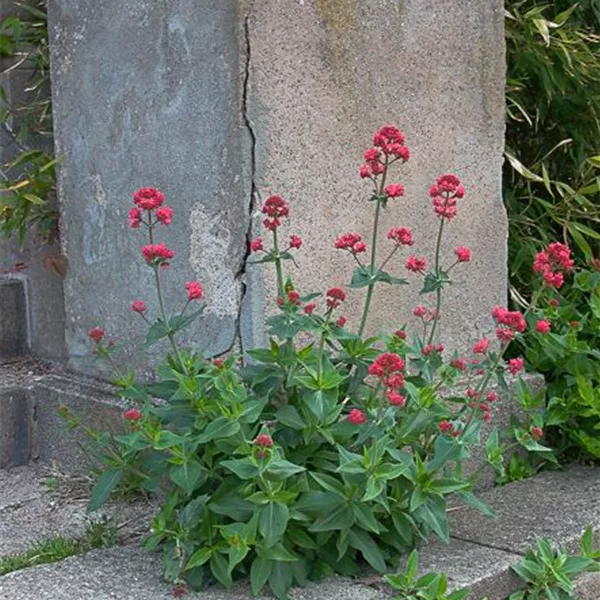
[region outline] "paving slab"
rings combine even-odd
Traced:
[[[25,467],[8,471],[0,471],[0,557],[26,552],[34,544],[59,535],[71,538],[78,538],[84,535],[87,527],[93,522],[108,519],[119,528],[119,537],[128,539],[147,533],[154,508],[150,503],[117,501],[108,503],[100,510],[90,515],[86,512],[89,490],[85,482],[68,480],[59,484],[59,489],[54,489],[43,483],[53,475],[45,469],[30,467]]]
[[[148,553],[137,546],[125,546],[95,551],[67,559],[59,563],[45,565],[11,573],[0,578],[0,600],[122,600],[173,600],[173,588],[162,580],[162,570],[159,557]],[[334,578],[319,584],[312,584],[303,589],[293,590],[289,597],[293,600],[382,600],[389,598],[385,593],[343,578]],[[190,593],[185,596],[186,600],[249,600],[253,597],[247,585],[240,585],[229,591],[215,587],[200,593]],[[265,600],[272,597],[261,595],[258,600]]]
[[[587,526],[592,524],[597,536],[600,529],[600,468],[594,467],[574,466],[563,472],[546,472],[524,481],[493,489],[481,495],[482,499],[491,504],[499,516],[493,521],[470,508],[453,512],[449,518],[451,535],[455,538],[521,555],[540,537],[544,536],[555,542],[563,544],[570,550],[576,550],[581,536]]]
[[[504,600],[513,592],[522,587],[522,583],[510,567],[523,558],[519,555],[456,539],[446,546],[440,543],[429,543],[419,551],[419,559],[420,573],[435,572],[448,574],[449,587],[454,590],[469,588],[471,592],[470,599],[479,600],[485,596],[489,600]]]

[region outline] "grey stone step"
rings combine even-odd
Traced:
[[[600,531],[600,468],[575,467],[565,472],[544,473],[533,479],[498,488],[483,494],[483,498],[495,507],[499,516],[496,521],[480,517],[476,512],[466,508],[454,511],[451,516],[453,539],[449,546],[431,543],[420,550],[421,571],[447,572],[452,588],[470,588],[472,600],[504,600],[506,596],[520,587],[521,581],[510,571],[510,566],[519,560],[526,548],[539,536],[550,536],[553,541],[573,548],[586,526],[590,523],[596,532]],[[173,597],[173,589],[162,581],[160,559],[133,545],[91,552],[54,564],[35,567],[12,573],[0,578],[0,600],[38,600],[166,600]],[[338,578],[292,591],[291,596],[294,600],[381,600],[390,597],[390,591],[383,586],[379,578],[366,578],[356,581]],[[252,597],[247,585],[241,584],[233,590],[228,591],[217,588],[185,597],[191,600],[248,600]],[[600,596],[600,578],[595,574],[582,577],[578,583],[578,593],[582,600],[597,600]]]

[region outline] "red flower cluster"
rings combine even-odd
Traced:
[[[97,343],[101,342],[104,337],[105,333],[103,329],[99,327],[96,327],[88,331],[88,336],[93,342]]]
[[[184,287],[187,291],[188,301],[201,300],[203,296],[203,289],[201,284],[196,281],[186,282]]]
[[[263,222],[264,227],[271,231],[275,231],[281,224],[281,218],[289,216],[289,206],[281,196],[273,195],[266,199],[262,209],[263,214],[267,215]]]
[[[135,300],[131,305],[131,310],[140,314],[142,314],[146,312],[147,311],[147,307],[144,301],[140,300]]]
[[[425,307],[421,305],[417,305],[413,310],[413,314],[415,317],[423,319],[423,321],[427,322],[434,321],[438,319],[438,314],[436,310],[432,311]]]
[[[263,251],[263,242],[261,238],[257,237],[250,242],[250,248],[251,252],[256,252]]]
[[[256,445],[264,448],[268,448],[273,447],[273,441],[271,437],[267,434],[259,434],[254,441]]]
[[[428,263],[426,257],[420,257],[420,258],[413,254],[411,254],[407,259],[405,263],[405,268],[410,271],[415,272],[420,272],[424,271],[427,267]]]
[[[133,194],[133,201],[136,206],[143,210],[147,210],[152,211],[162,206],[165,198],[164,194],[157,189],[152,187],[142,187]]]
[[[530,429],[532,438],[536,441],[539,441],[543,436],[543,430],[539,427],[535,426]]]
[[[332,288],[327,291],[326,297],[327,295],[327,306],[332,309],[335,309],[340,306],[340,304],[346,300],[346,295],[344,291],[340,288]]]
[[[452,423],[446,420],[444,420],[439,423],[438,428],[442,433],[456,437],[460,434],[460,431],[456,429]]]
[[[467,247],[458,247],[455,249],[455,253],[457,257],[457,261],[460,263],[465,262],[469,262],[471,259],[471,250]]]
[[[508,361],[507,369],[511,374],[515,375],[521,371],[524,367],[524,358],[513,358]]]
[[[546,319],[542,319],[536,323],[536,331],[542,334],[546,334],[550,331],[551,327],[551,323],[547,320]]]
[[[303,309],[304,313],[311,316],[316,308],[316,304],[317,303],[311,302],[307,304],[306,304]]]
[[[490,344],[489,340],[485,338],[483,338],[474,344],[474,345],[472,350],[474,354],[485,354],[488,352]]]
[[[365,414],[361,410],[357,409],[352,409],[349,414],[348,419],[349,422],[356,425],[364,424],[367,420]]]
[[[412,231],[408,229],[404,228],[393,228],[388,232],[387,237],[395,242],[397,246],[403,245],[412,246],[414,243]]]
[[[162,205],[166,196],[156,188],[149,187],[147,188],[141,188],[133,194],[133,201],[135,205],[129,212],[129,223],[130,227],[135,229],[140,227],[143,222],[143,211],[151,212],[155,210],[156,221],[168,226],[171,222],[173,214],[173,209]],[[148,222],[151,223],[151,216]]]
[[[340,316],[337,320],[336,322],[337,326],[342,327],[342,329],[345,325],[347,321],[346,317],[342,316]]]
[[[408,150],[404,144],[405,140],[404,134],[399,129],[394,126],[389,125],[385,125],[376,131],[373,137],[373,144],[376,148],[380,148],[382,152],[385,156],[391,156],[402,159],[405,163],[408,160],[410,155]]]
[[[558,242],[554,242],[549,244],[546,250],[540,252],[536,255],[533,267],[533,271],[542,275],[544,282],[550,287],[561,288],[564,282],[564,273],[572,270],[574,266],[574,262],[571,256],[571,250],[565,245]]]
[[[446,174],[438,177],[435,184],[431,186],[429,192],[432,198],[435,213],[441,218],[445,218],[449,221],[456,216],[457,209],[456,206],[456,200],[464,197],[465,191],[458,178],[452,174]]]
[[[404,387],[405,382],[404,377],[402,372],[405,367],[405,362],[400,356],[394,353],[387,352],[380,354],[370,366],[368,371],[370,375],[379,378],[386,389],[386,396],[391,404],[395,406],[404,406],[406,402],[406,398],[398,393],[398,390]]]
[[[404,144],[404,136],[395,126],[383,126],[374,134],[373,141],[374,147],[367,149],[363,155],[365,162],[360,169],[360,174],[361,178],[369,178],[373,179],[385,171],[385,165],[381,158],[385,157],[386,162],[390,156],[394,160],[399,159],[406,163],[410,157],[410,153],[408,149]],[[388,197],[397,197],[403,195],[403,187],[399,184],[393,184],[384,190]],[[389,188],[392,193],[387,193]]]
[[[173,258],[174,252],[167,247],[164,242],[159,244],[150,244],[142,247],[142,254],[147,263],[151,265],[156,264],[164,268],[169,267],[169,260]]]
[[[361,253],[366,252],[367,249],[365,244],[362,240],[362,237],[357,233],[347,233],[340,236],[336,239],[334,244],[336,249],[344,249],[348,250],[353,254],[357,254]]]
[[[427,344],[421,351],[424,356],[428,356],[434,352],[434,351],[440,354],[444,351],[444,345],[440,344],[436,346],[433,344]]]
[[[516,332],[523,333],[526,328],[526,323],[524,315],[517,311],[510,311],[504,308],[497,306],[492,311],[492,316],[499,326],[496,331],[497,338],[504,343],[508,343],[513,339]]]
[[[303,242],[299,235],[295,235],[297,234],[292,234],[290,237],[290,248],[298,249],[302,246]]]
[[[404,185],[397,183],[399,184],[391,184],[387,185],[384,189],[384,194],[389,198],[393,198],[400,197],[404,195]]]
[[[455,358],[450,361],[450,366],[462,372],[466,371],[468,364],[466,359],[462,358]]]
[[[123,413],[124,420],[125,419],[129,421],[138,421],[142,419],[142,414],[138,409],[132,408]]]

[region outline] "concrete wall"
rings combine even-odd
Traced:
[[[23,282],[26,308],[10,315],[4,311],[0,319],[10,321],[21,315],[27,318],[27,326],[21,329],[27,333],[26,348],[41,357],[51,359],[64,359],[66,353],[64,341],[64,314],[62,281],[60,277],[46,267],[47,259],[60,253],[59,245],[49,246],[32,229],[24,249],[20,249],[16,240],[8,242],[0,237],[0,278],[5,279],[17,279]],[[0,83],[6,94],[9,105],[16,107],[26,104],[31,101],[31,94],[24,90],[40,77],[32,71],[29,63],[25,62],[14,69],[6,70],[15,64],[14,60],[0,59]],[[53,149],[52,137],[38,137],[21,142],[16,141],[13,133],[19,130],[19,122],[17,116],[5,124],[0,124],[0,165],[4,165],[22,152],[31,149],[38,149],[51,153]],[[17,14],[27,19],[27,13],[20,11],[12,0],[0,0],[0,18]],[[15,263],[24,263],[27,267],[18,273],[14,272]]]
[[[479,336],[492,306],[506,301],[506,220],[501,198],[501,172],[504,126],[504,48],[502,0],[464,3],[458,0],[195,0],[97,0],[93,2],[55,0],[50,7],[56,145],[63,158],[60,181],[63,249],[69,260],[65,291],[67,345],[72,365],[82,369],[90,364],[86,330],[98,323],[122,341],[140,366],[145,362],[133,353],[143,328],[129,316],[128,306],[135,298],[150,300],[151,274],[138,257],[139,237],[127,229],[130,193],[143,184],[162,188],[177,216],[163,237],[177,254],[168,275],[168,302],[179,303],[184,282],[195,276],[207,285],[208,315],[189,336],[189,342],[203,342],[212,353],[223,353],[241,341],[246,348],[262,340],[264,304],[274,300],[269,273],[246,265],[248,235],[261,233],[251,215],[270,191],[282,194],[292,203],[292,231],[303,235],[306,245],[299,254],[298,285],[306,292],[348,283],[352,266],[349,259],[333,250],[334,237],[351,229],[370,235],[371,205],[364,200],[369,188],[357,175],[362,153],[377,126],[390,121],[405,131],[413,157],[396,178],[406,186],[406,196],[388,209],[381,229],[402,226],[415,228],[415,252],[432,256],[437,219],[433,215],[427,189],[438,173],[454,170],[464,181],[467,193],[451,226],[446,252],[462,244],[473,248],[474,262],[456,272],[450,309],[442,317],[442,332],[458,347]],[[389,331],[405,321],[417,301],[420,282],[413,276],[413,287],[376,292],[376,313],[369,327],[374,332]],[[345,313],[356,324],[365,291],[354,292]],[[405,254],[390,269],[402,274]]]

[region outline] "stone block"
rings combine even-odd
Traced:
[[[128,357],[136,367],[148,367],[147,355],[140,351],[146,324],[133,318],[128,306],[139,297],[148,303],[150,317],[155,317],[158,308],[153,288],[153,275],[141,257],[140,246],[146,242],[142,232],[129,230],[128,217],[132,193],[141,186],[158,186],[166,195],[166,203],[175,210],[172,226],[157,231],[157,242],[165,241],[176,253],[170,269],[164,273],[166,304],[173,311],[180,309],[185,297],[184,282],[197,278],[204,284],[208,301],[206,313],[183,338],[184,343],[206,346],[211,353],[222,353],[233,347],[237,338],[250,216],[249,141],[242,117],[244,55],[236,0],[174,0],[158,4],[151,0],[77,2],[58,0],[49,3],[56,152],[62,157],[59,179],[62,245],[70,264],[65,282],[66,340],[72,366],[92,371],[91,348],[85,333],[96,324],[123,342]],[[165,347],[158,343],[156,351],[162,353]]]
[[[0,388],[0,469],[23,465],[27,465],[35,451],[36,439],[35,416],[35,409],[27,391],[21,387]]]
[[[455,538],[516,554],[523,554],[527,548],[533,545],[538,537],[546,537],[555,543],[564,544],[570,551],[577,551],[580,538],[587,526],[591,525],[600,541],[600,469],[595,467],[574,466],[563,472],[544,472],[532,478],[493,489],[481,495],[482,499],[490,504],[497,512],[499,518],[492,520],[467,507],[454,511],[449,518],[451,535]]]
[[[372,134],[383,123],[394,123],[403,130],[413,158],[392,177],[405,185],[405,197],[389,203],[379,226],[383,233],[379,255],[384,257],[390,245],[384,236],[390,228],[403,226],[414,229],[415,245],[409,250],[432,259],[439,220],[434,216],[427,190],[441,172],[457,172],[468,192],[459,204],[457,217],[446,227],[443,266],[453,261],[454,248],[463,244],[473,250],[473,262],[456,268],[440,320],[440,339],[448,347],[464,348],[491,328],[490,310],[507,302],[507,221],[500,191],[504,141],[504,83],[505,73],[503,5],[500,0],[476,3],[453,0],[424,0],[392,2],[385,0],[279,0],[274,10],[272,0],[248,2],[247,25],[249,56],[248,115],[256,141],[256,186],[264,198],[270,191],[282,194],[292,205],[289,232],[300,233],[305,244],[296,257],[300,268],[289,267],[301,293],[325,290],[334,285],[347,286],[354,264],[348,255],[333,249],[334,237],[347,231],[357,231],[370,243],[373,208],[367,200],[372,188],[358,176],[363,150],[370,146]],[[371,333],[391,332],[406,321],[412,322],[411,309],[422,302],[432,308],[432,296],[419,296],[421,277],[409,276],[411,286],[377,287],[369,329]],[[251,288],[250,299],[262,306],[275,304],[272,270],[267,264],[262,272],[267,295],[258,282]],[[352,290],[343,310],[351,327],[357,327],[366,290]],[[405,276],[404,262],[408,252],[402,251],[388,265],[391,274]]]
[[[23,282],[16,279],[0,279],[0,358],[6,358],[18,356],[28,352],[28,341],[27,336],[28,332],[26,296]]]

